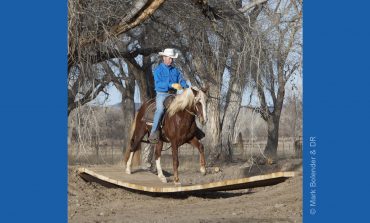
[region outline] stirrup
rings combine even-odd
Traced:
[[[156,144],[160,141],[158,139],[148,139],[151,144]]]
[[[159,140],[159,133],[157,132],[158,130],[152,134],[148,137],[148,141],[152,144],[157,144]]]

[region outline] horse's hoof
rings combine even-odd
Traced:
[[[175,186],[181,186],[181,184],[178,180],[177,182],[174,182]]]
[[[206,171],[205,167],[201,167],[200,170],[200,171],[203,176],[206,175]]]
[[[167,183],[167,180],[165,176],[158,176],[161,182],[166,183]]]
[[[126,169],[125,173],[126,171],[126,174],[131,174],[131,170],[130,169]]]

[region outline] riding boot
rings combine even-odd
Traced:
[[[154,131],[156,132],[151,133],[148,139],[150,143],[155,144],[157,144],[159,139],[159,130]]]

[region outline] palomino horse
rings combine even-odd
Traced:
[[[174,179],[174,183],[179,185],[178,168],[179,164],[178,157],[178,148],[183,144],[188,143],[198,148],[200,155],[200,172],[204,175],[206,174],[204,152],[204,147],[199,141],[198,137],[200,129],[196,125],[195,117],[198,117],[200,122],[204,125],[207,121],[206,110],[206,92],[209,88],[203,89],[193,87],[185,89],[183,93],[175,97],[164,116],[163,124],[160,138],[158,143],[155,148],[155,158],[158,176],[162,182],[167,183],[167,180],[163,174],[160,162],[161,153],[163,145],[163,142],[170,142],[172,149]],[[146,102],[141,107],[135,117],[131,130],[130,153],[126,166],[126,173],[131,174],[131,163],[133,155],[137,151],[144,136],[150,132],[151,126],[146,124],[146,122],[142,119],[149,104]]]

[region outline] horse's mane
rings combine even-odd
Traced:
[[[194,95],[193,91],[189,88],[188,88],[184,90],[182,94],[177,95],[173,101],[170,105],[168,109],[169,117],[173,116],[176,112],[184,110],[185,108],[189,106],[189,107],[193,106],[195,96]]]

